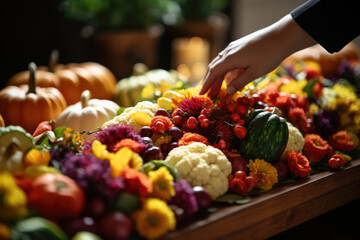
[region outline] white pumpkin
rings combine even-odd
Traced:
[[[114,102],[109,100],[90,99],[90,91],[86,90],[81,94],[81,101],[77,103],[66,108],[58,117],[55,122],[55,127],[66,126],[78,131],[96,131],[104,123],[112,119],[116,116],[117,112],[120,108],[120,106]],[[85,134],[81,135],[87,140],[91,139],[92,135]]]

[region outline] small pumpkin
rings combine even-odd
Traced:
[[[34,180],[32,187],[28,195],[28,202],[30,207],[35,209],[42,216],[53,219],[57,219],[72,218],[78,216],[81,212],[84,206],[85,200],[85,195],[83,191],[74,180],[67,176],[57,173],[47,173],[41,175]]]
[[[338,52],[331,54],[325,50],[322,46],[318,44],[311,47],[306,48],[295,53],[288,57],[285,61],[289,60],[293,60],[314,61],[320,64],[322,70],[322,74],[326,77],[330,76],[337,73],[339,67],[344,59],[351,60],[356,60],[360,59],[360,51],[356,44],[352,42],[348,43],[343,49]]]
[[[80,131],[84,130],[87,131],[94,131],[104,123],[112,119],[116,116],[117,112],[120,108],[115,102],[108,100],[90,99],[91,96],[90,91],[86,90],[81,95],[81,101],[75,104],[70,106],[61,113],[55,122],[55,127],[64,126],[70,127],[75,130]],[[86,140],[90,140],[90,136],[84,134],[83,136]]]
[[[18,125],[24,128],[28,133],[33,133],[40,122],[52,119],[56,119],[61,112],[68,106],[63,96],[58,89],[50,87],[46,88],[38,87],[36,85],[36,63],[29,63],[29,73],[28,71],[30,81],[28,85],[12,86],[8,86],[0,91],[0,113],[3,117],[7,125]]]
[[[239,151],[242,156],[248,160],[250,159],[255,160],[256,158],[263,159],[268,162],[273,162],[279,159],[284,151],[287,144],[289,132],[287,124],[285,119],[279,116],[280,114],[276,114],[275,111],[279,109],[275,108],[273,112],[269,112],[263,109],[257,109],[249,113],[249,114],[245,121],[245,126],[247,130],[247,133],[244,139],[240,140]]]
[[[70,63],[65,65],[58,64],[58,51],[53,51],[50,58],[50,62],[48,67],[40,66],[36,73],[36,77],[38,81],[38,86],[43,87],[56,87],[64,96],[68,105],[75,104],[79,100],[81,93],[85,90],[89,90],[92,94],[94,98],[111,100],[114,98],[116,86],[116,79],[113,73],[108,69],[100,64],[93,62],[87,62],[78,64],[74,63]],[[29,77],[27,71],[15,74],[9,81],[7,85],[14,85],[18,86],[22,84],[27,84],[29,81]]]

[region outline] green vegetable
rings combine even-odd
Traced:
[[[33,217],[31,218],[25,219],[17,222],[15,226],[11,230],[12,240],[66,240],[68,239],[65,233],[61,229],[51,222],[43,218],[39,217]]]
[[[73,240],[101,240],[101,238],[95,234],[94,234],[90,232],[82,231],[77,233],[76,233],[72,239]]]
[[[126,193],[127,192],[120,194],[119,198],[117,199],[115,209],[129,216],[134,211],[140,208],[141,206],[140,198],[134,194]]]
[[[251,159],[255,160],[256,158],[263,159],[268,162],[273,162],[279,159],[284,151],[287,144],[289,133],[288,127],[286,121],[281,117],[274,113],[271,113],[265,110],[261,109],[256,109],[249,114],[245,122],[245,126],[247,130],[246,137],[240,141],[239,147],[239,151],[242,156],[248,160]]]
[[[13,126],[11,125],[6,127],[0,127],[0,171],[7,170],[13,173],[22,170],[22,160],[24,155],[29,148],[33,147],[35,143],[33,137],[28,133],[20,126]]]
[[[168,163],[163,161],[164,160],[153,160],[144,164],[142,168],[142,171],[147,174],[148,172],[157,170],[158,169],[161,167],[165,166],[173,177],[174,177],[174,182],[176,182],[179,180],[179,176],[178,171],[175,167]]]

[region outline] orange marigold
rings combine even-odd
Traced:
[[[129,167],[124,167],[124,168],[121,175],[125,180],[125,190],[126,192],[141,196],[142,197],[147,197],[153,191],[153,187],[151,182],[150,181],[148,176],[144,173],[138,170],[133,169]]]
[[[326,155],[330,156],[333,152],[333,148],[330,146],[326,140],[322,139],[320,135],[314,134],[306,134],[305,137],[305,141],[304,150],[303,148],[304,153],[310,162],[311,163],[316,163],[321,161]]]
[[[114,145],[114,152],[116,152],[120,149],[124,147],[126,147],[130,149],[134,152],[139,153],[141,152],[142,148],[139,142],[135,141],[131,139],[127,138],[128,139],[123,139],[119,141],[119,142]]]
[[[157,116],[156,116],[151,120],[150,125],[149,125],[154,132],[155,133],[163,134],[164,133],[172,127],[174,126],[174,125],[171,120],[167,117],[159,115]]]
[[[345,131],[340,131],[332,135],[328,138],[328,142],[330,146],[331,146],[335,149],[342,151],[350,151],[354,146],[354,144],[349,134],[344,130]]]
[[[208,107],[213,107],[214,103],[213,105],[213,102],[208,96],[204,95],[196,95],[194,96],[193,97],[193,98],[201,100],[204,104],[203,106]]]
[[[289,171],[295,175],[296,176],[302,178],[306,178],[309,174],[311,170],[311,167],[309,161],[300,151],[296,152],[295,151],[291,151],[286,153],[286,161]]]
[[[178,146],[181,146],[188,145],[194,142],[200,142],[204,144],[209,145],[209,142],[207,138],[199,134],[195,133],[188,132],[184,134],[183,137],[178,140]]]

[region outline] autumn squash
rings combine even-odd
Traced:
[[[128,107],[135,106],[141,99],[141,94],[144,88],[150,83],[151,83],[156,87],[160,86],[161,83],[165,83],[174,88],[176,81],[180,79],[180,76],[178,72],[174,70],[167,71],[163,69],[153,69],[141,74],[134,75],[127,78],[122,79],[117,83],[115,100],[120,106],[124,107]]]
[[[240,154],[247,160],[255,160],[256,158],[263,159],[268,162],[273,162],[280,159],[280,157],[284,151],[287,144],[289,132],[286,120],[274,112],[269,112],[263,109],[257,109],[249,113],[249,114],[245,121],[245,126],[247,130],[247,133],[244,139],[240,140],[239,149]]]
[[[0,171],[8,171],[14,174],[21,174],[23,170],[23,158],[27,150],[35,146],[35,142],[32,136],[19,126],[14,126],[10,125],[6,127],[0,127]]]
[[[356,44],[351,42],[342,49],[338,52],[331,54],[325,50],[322,46],[318,44],[308,48],[306,48],[291,55],[284,61],[293,60],[314,61],[319,63],[320,67],[321,67],[322,73],[325,77],[331,76],[331,75],[336,73],[341,63],[344,59],[351,60],[358,60],[360,57],[360,51]]]
[[[62,111],[68,106],[63,96],[58,89],[50,87],[44,88],[36,86],[36,67],[35,63],[29,63],[29,70],[30,80],[28,85],[12,86],[8,86],[0,91],[0,113],[3,117],[7,125],[18,125],[24,128],[28,133],[33,133],[40,122],[57,118]]]
[[[93,62],[88,62],[76,64],[77,63],[70,63],[65,65],[57,64],[58,58],[58,54],[55,50],[51,55],[50,62],[48,67],[43,66],[39,66],[36,76],[39,87],[54,87],[60,90],[60,91],[64,96],[69,106],[79,101],[81,94],[84,90],[89,90],[94,98],[112,100],[115,94],[116,78],[110,70],[100,64]],[[14,85],[18,86],[22,84],[27,84],[29,80],[29,75],[27,71],[15,74],[15,75],[9,79],[8,85]]]
[[[62,112],[55,122],[55,127],[64,126],[70,127],[78,131],[94,131],[104,123],[114,118],[116,115],[120,107],[114,102],[109,100],[94,99],[90,99],[90,92],[87,90],[81,94],[81,101],[75,104],[70,106]],[[92,137],[88,135],[83,133],[83,137],[88,140]]]

